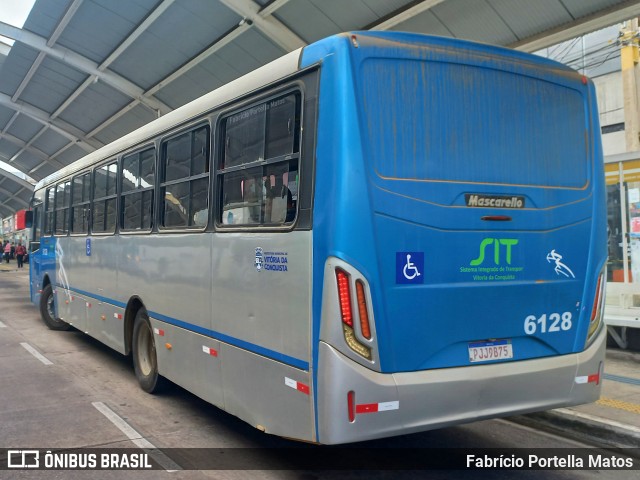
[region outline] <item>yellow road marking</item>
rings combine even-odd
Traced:
[[[596,402],[597,404],[626,411],[638,414],[640,415],[640,405],[632,403],[614,399],[602,397]]]

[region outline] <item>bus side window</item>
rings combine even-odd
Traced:
[[[208,126],[203,126],[173,137],[162,143],[162,180],[160,194],[163,199],[161,218],[161,227],[168,228],[182,228],[205,227],[207,223],[208,213],[209,157],[209,144],[210,130]]]
[[[278,226],[293,222],[296,214],[297,186],[299,158],[300,102],[300,94],[293,93],[247,108],[224,119],[222,124],[223,132],[221,136],[225,139],[223,161],[218,173],[222,178],[218,183],[221,187],[221,208],[219,212],[218,223],[225,225],[251,226],[255,225]]]
[[[44,223],[44,227],[43,231],[44,235],[53,235],[54,231],[55,215],[55,187],[50,187],[52,188],[47,189],[45,196],[45,208]]]

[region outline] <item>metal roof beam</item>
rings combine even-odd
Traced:
[[[72,5],[70,5],[54,31],[45,44],[49,47],[52,47],[63,32],[84,0],[75,0]],[[29,70],[16,90],[12,97],[12,101],[16,101],[24,90],[35,74],[37,70],[46,56],[46,54],[41,51]]]
[[[52,47],[57,41],[62,34],[64,30],[68,25],[77,11],[80,7],[84,0],[75,0],[67,9],[64,15],[49,38],[47,42],[47,46]]]
[[[1,187],[0,188],[0,192],[9,196],[10,198],[2,202],[2,205],[6,205],[10,201],[15,201],[20,204],[26,207],[30,206],[28,202],[18,196],[25,188],[21,188],[18,192],[12,192]],[[31,190],[29,191],[33,192],[33,185],[30,186]]]
[[[7,131],[15,121],[20,114],[20,112],[14,110],[14,112],[12,116],[6,124],[2,130],[0,130],[1,133],[3,133]]]
[[[50,158],[54,159],[65,151],[70,148],[74,145],[73,143],[69,143],[63,147],[53,154]],[[31,175],[44,166],[48,163],[51,163],[47,160],[40,163],[31,169],[26,174]],[[62,162],[60,162],[56,160],[56,162],[60,164]]]
[[[55,163],[62,167],[67,166],[56,159],[51,157],[44,152],[28,144],[19,138],[7,133],[1,133],[0,137],[3,138],[21,148],[21,150],[28,152],[40,159],[48,162]],[[13,162],[19,153],[10,158],[8,163]],[[27,172],[22,172],[27,174]]]
[[[627,0],[600,11],[548,30],[536,35],[508,45],[507,47],[528,52],[534,52],[542,49],[586,34],[600,29],[638,16],[640,12],[640,6],[638,0]]]
[[[165,0],[144,19],[144,20],[98,67],[99,72],[104,72],[127,48],[147,30],[152,23],[156,20],[173,4],[175,0]],[[77,98],[92,84],[99,78],[95,75],[90,75],[52,114],[52,118],[56,118]],[[151,97],[153,92],[146,91],[143,95],[147,98]],[[135,105],[141,102],[134,99]],[[93,136],[89,133],[88,137]],[[158,111],[154,109],[154,113]]]
[[[85,133],[60,119],[53,119],[48,113],[33,106],[20,101],[15,102],[6,94],[0,93],[0,104],[25,115],[47,126],[53,130],[71,141],[76,143],[87,152],[91,152],[104,145],[95,139],[86,138]]]
[[[264,17],[265,16],[272,15],[275,11],[279,9],[291,0],[273,0],[265,6],[259,10],[259,14]]]
[[[247,22],[243,22],[228,33],[218,40],[208,48],[190,60],[178,69],[145,92],[147,94],[151,94],[155,93],[180,77],[189,70],[193,68],[234,40],[251,27]]]
[[[381,19],[377,22],[368,27],[368,29],[380,31],[383,30],[388,30],[424,12],[445,1],[446,0],[423,0],[410,6],[402,8]]]
[[[33,185],[25,180],[6,170],[0,168],[0,176],[5,177],[9,180],[18,184],[22,187],[33,191],[34,185]]]
[[[124,94],[139,101],[144,105],[153,110],[165,115],[172,109],[157,99],[144,96],[144,91],[132,82],[121,76],[111,71],[99,71],[99,65],[85,57],[61,46],[48,47],[46,39],[30,32],[15,27],[0,21],[0,34],[7,37],[23,43],[79,70],[87,74],[96,76],[99,80],[104,82]]]
[[[262,11],[260,5],[250,0],[219,0],[220,2],[245,19],[249,21],[265,34],[273,41],[287,52],[292,51],[307,45],[305,41],[287,27],[281,22],[271,15],[273,10],[267,8]]]
[[[145,92],[145,95],[152,95],[183,75],[189,70],[193,68],[234,40],[251,27],[247,22],[242,22],[242,24],[237,26],[205,50],[190,60],[177,70],[158,82],[158,83]],[[87,133],[87,137],[92,137],[97,134],[136,106],[139,102],[134,100],[114,115]]]
[[[4,219],[13,216],[15,213],[15,209],[4,205],[3,203],[0,203],[0,211],[2,214],[1,216],[0,214],[0,218]]]
[[[143,93],[146,97],[153,95],[170,83],[174,81],[237,38],[252,26],[244,18],[240,24],[216,41],[209,47],[203,51],[149,89]],[[87,137],[92,137],[96,135],[139,104],[139,100],[134,100],[114,115],[87,133]],[[173,3],[174,0],[165,0],[136,30],[132,35],[138,36]],[[279,8],[280,8],[290,0],[276,0],[260,11],[257,5],[253,9],[259,16],[264,17],[268,16]],[[52,114],[52,118],[56,116],[82,91],[83,85],[60,107]],[[92,82],[92,76],[84,82],[88,85]],[[129,44],[130,36],[122,45]],[[103,64],[107,62],[108,58]],[[300,42],[304,43],[301,39]]]

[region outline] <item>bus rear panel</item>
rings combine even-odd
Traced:
[[[605,334],[600,325],[606,245],[602,160],[594,88],[584,76],[549,60],[494,47],[407,34],[381,35],[369,32],[336,37],[306,49],[302,64],[322,61],[318,126],[314,223],[314,283],[322,286],[313,299],[316,314],[317,414],[318,439],[323,443],[339,443],[423,430],[464,422],[594,401],[599,397]]]

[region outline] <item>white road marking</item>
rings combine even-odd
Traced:
[[[33,347],[29,344],[23,341],[20,345],[24,348],[36,358],[41,361],[44,365],[53,365],[53,362],[52,362],[44,356]]]
[[[154,458],[154,460],[169,472],[174,472],[183,469],[174,462],[133,428],[128,423],[102,402],[92,402],[92,405],[99,411],[109,420],[139,448],[152,451],[148,453]]]
[[[0,328],[7,328],[7,327],[4,323],[0,321]]]

